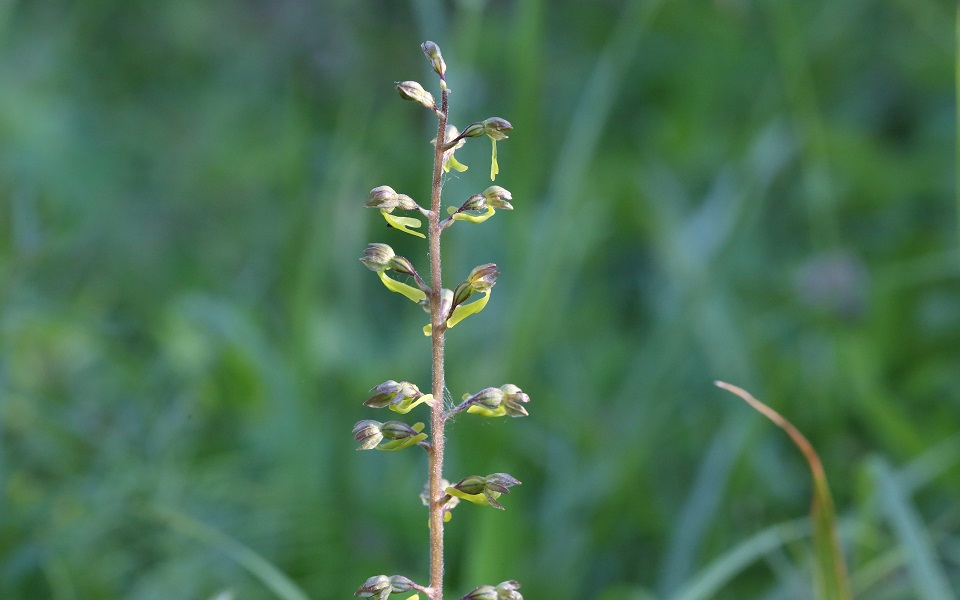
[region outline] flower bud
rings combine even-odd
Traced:
[[[523,600],[522,595],[517,590],[521,587],[519,583],[510,579],[495,586],[498,594],[499,600]]]
[[[371,199],[365,204],[366,207],[379,208],[387,210],[391,210],[398,206],[397,194],[394,189],[388,186],[379,186],[372,189],[369,193]]]
[[[476,588],[464,596],[459,599],[461,600],[499,600],[497,589],[489,585],[483,585]]]
[[[512,130],[512,125],[507,121],[499,117],[493,117],[485,120],[480,124],[482,127],[482,134],[486,135],[494,140],[506,139],[508,137],[506,133]]]
[[[435,72],[443,79],[445,76],[446,67],[439,48],[433,41],[426,41],[421,46],[424,53],[430,62]]]
[[[499,209],[512,210],[513,207],[508,200],[512,200],[512,196],[509,191],[499,186],[494,185],[487,188],[482,194],[483,198],[486,200],[486,204],[494,208]]]
[[[435,108],[435,103],[434,98],[431,93],[427,91],[416,81],[406,81],[402,82],[397,82],[396,85],[399,94],[403,99],[417,102],[423,106],[431,109]]]
[[[432,395],[425,398],[416,385],[408,382],[398,382],[389,380],[371,389],[377,393],[364,402],[365,406],[376,408],[390,407],[395,412],[405,414],[424,401],[432,399]],[[420,398],[424,399],[417,402]]]
[[[374,448],[381,442],[384,436],[382,432],[382,423],[372,420],[365,420],[357,422],[353,429],[354,439],[362,443],[356,450],[365,450]]]
[[[378,575],[367,579],[365,583],[353,594],[358,597],[375,597],[379,600],[385,600],[391,592],[391,579],[384,575]]]
[[[369,192],[370,198],[365,204],[366,207],[373,208],[378,208],[388,213],[392,212],[396,208],[403,210],[419,210],[419,205],[412,198],[404,194],[399,194],[392,188],[388,186],[380,186],[373,189]]]
[[[393,380],[389,380],[372,388],[371,391],[376,391],[376,394],[363,403],[364,405],[373,408],[382,408],[389,405],[400,391],[403,389],[403,384],[397,382]]]
[[[488,291],[495,285],[499,272],[496,264],[492,263],[488,263],[474,268],[469,275],[466,281],[472,286],[475,291],[484,292]]]
[[[517,591],[520,587],[519,583],[511,580],[503,582],[495,587],[488,585],[479,586],[463,597],[459,600],[522,600],[522,596]]]
[[[375,272],[381,272],[389,268],[395,256],[394,250],[389,245],[380,243],[371,243],[364,251],[364,256],[359,259],[366,267]]]

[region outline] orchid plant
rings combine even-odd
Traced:
[[[442,286],[440,236],[457,222],[480,224],[494,215],[497,210],[513,210],[511,192],[494,184],[466,199],[459,207],[449,206],[444,217],[441,213],[441,193],[445,175],[452,170],[463,172],[468,168],[455,158],[455,152],[470,138],[487,137],[492,141],[491,182],[499,172],[496,143],[507,138],[513,126],[503,118],[493,117],[470,124],[461,131],[450,124],[445,63],[438,46],[429,40],[420,46],[439,79],[440,103],[415,80],[395,84],[402,99],[417,102],[438,118],[437,137],[432,141],[434,156],[430,208],[425,208],[410,197],[384,185],[373,188],[366,206],[377,209],[393,230],[428,240],[430,285],[420,276],[409,259],[399,256],[386,243],[371,243],[359,261],[377,274],[385,287],[422,306],[431,317],[422,332],[432,340],[432,383],[430,393],[423,393],[413,382],[389,380],[374,387],[364,405],[405,415],[422,406],[429,408],[429,435],[423,422],[360,420],[352,430],[361,450],[397,451],[417,446],[428,455],[428,479],[420,498],[428,509],[430,563],[429,584],[422,585],[403,575],[378,575],[368,578],[354,595],[385,600],[393,593],[412,593],[408,600],[424,595],[430,600],[443,600],[444,555],[444,527],[461,500],[502,510],[500,498],[521,482],[509,474],[468,475],[452,483],[443,477],[445,426],[456,414],[465,413],[487,418],[527,416],[528,396],[517,385],[507,384],[464,394],[460,403],[445,406],[444,342],[446,331],[485,308],[500,271],[495,263],[477,265],[453,290]],[[508,580],[495,585],[479,585],[460,600],[522,600],[517,581]],[[396,212],[416,212],[427,219],[427,235],[418,231],[422,224],[417,217],[401,216]]]

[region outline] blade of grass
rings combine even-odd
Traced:
[[[705,600],[716,597],[722,588],[739,573],[756,562],[761,557],[777,548],[804,537],[809,534],[809,529],[804,521],[793,521],[769,528],[758,533],[726,552],[705,568],[677,593],[669,598],[672,600]]]
[[[813,547],[816,564],[815,575],[818,597],[825,600],[850,599],[851,595],[846,566],[840,546],[837,532],[835,511],[826,476],[821,462],[813,447],[803,434],[781,415],[741,388],[716,380],[715,385],[740,397],[752,407],[785,431],[807,460],[813,478],[814,490],[811,508],[811,521],[813,529]]]
[[[275,566],[260,555],[241,543],[209,525],[169,508],[155,506],[150,508],[150,513],[173,530],[202,542],[221,551],[244,568],[282,600],[309,600],[308,596],[288,577]]]
[[[880,458],[873,458],[870,463],[870,469],[877,483],[880,499],[895,534],[906,553],[907,565],[914,583],[914,587],[921,600],[949,600],[956,597],[951,590],[946,574],[939,563],[922,521],[910,503],[909,496],[903,485],[893,473],[887,462]]]

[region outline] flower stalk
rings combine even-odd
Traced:
[[[431,297],[432,377],[432,393],[436,401],[431,404],[431,427],[432,447],[429,452],[428,468],[429,472],[430,588],[430,600],[443,600],[444,551],[444,514],[441,498],[444,494],[441,487],[445,443],[445,422],[442,401],[445,387],[444,342],[446,316],[441,312],[442,271],[440,237],[441,233],[440,220],[445,138],[448,115],[448,99],[449,91],[444,84],[441,90],[441,103],[434,155],[431,195],[431,206],[428,218],[428,238],[431,280],[432,284]],[[435,53],[439,57],[439,48]],[[423,48],[427,53],[426,43]],[[441,73],[441,80],[446,75]]]
[[[430,393],[425,394],[412,382],[389,379],[371,389],[372,396],[363,403],[367,408],[390,410],[403,416],[423,405],[430,408],[429,437],[422,422],[408,424],[403,421],[366,419],[356,423],[353,432],[359,450],[399,451],[417,445],[428,454],[428,479],[420,498],[428,508],[429,540],[429,584],[424,586],[402,575],[371,577],[355,592],[355,596],[388,600],[391,593],[415,593],[406,600],[413,600],[423,593],[429,600],[442,600],[444,591],[444,526],[461,500],[504,511],[499,498],[521,482],[507,472],[463,477],[454,485],[443,477],[446,426],[450,419],[461,412],[486,418],[527,416],[528,396],[513,384],[486,388],[472,395],[464,394],[462,404],[445,409],[445,334],[459,322],[484,310],[500,272],[496,264],[486,263],[475,267],[464,280],[452,289],[442,287],[441,234],[457,222],[483,223],[500,210],[513,210],[511,192],[499,186],[491,186],[456,207],[448,207],[445,218],[441,219],[443,177],[452,169],[462,173],[468,168],[454,158],[454,152],[471,138],[486,136],[492,140],[491,179],[499,172],[495,141],[505,139],[512,126],[504,119],[495,117],[473,123],[461,133],[448,120],[449,113],[445,63],[436,44],[426,41],[421,47],[440,79],[439,107],[434,96],[414,80],[396,83],[400,97],[429,109],[438,119],[434,153],[429,210],[424,208],[412,198],[384,185],[373,188],[365,207],[376,208],[394,231],[428,239],[429,285],[406,257],[398,256],[387,243],[370,243],[360,260],[369,269],[375,272],[387,289],[421,305],[431,316],[423,331],[431,339],[432,375]],[[509,579],[496,586],[482,585],[462,597],[471,599],[522,600],[517,582]],[[397,215],[395,211],[417,212],[427,219],[426,236],[418,230],[422,224],[419,219]]]

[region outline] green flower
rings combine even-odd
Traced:
[[[512,384],[506,384],[498,388],[487,388],[472,396],[464,395],[464,402],[459,406],[466,406],[469,413],[491,418],[506,416],[515,417],[522,417],[530,415],[522,404],[529,402],[529,396],[518,387]]]
[[[359,259],[366,267],[377,273],[383,283],[389,290],[403,295],[412,301],[418,303],[426,299],[427,295],[424,290],[428,288],[413,268],[409,260],[403,257],[396,256],[393,249],[389,245],[380,243],[370,243],[364,252],[364,256]],[[386,271],[391,270],[407,275],[413,276],[418,285],[419,289],[387,277]]]
[[[449,302],[450,307],[443,306],[442,314],[449,314],[446,320],[446,327],[450,329],[469,316],[479,313],[485,308],[499,272],[495,264],[489,263],[474,268],[466,280],[460,283],[453,292],[446,289],[442,290],[442,298],[445,304]],[[462,304],[477,292],[483,294],[482,298],[468,304]],[[430,323],[423,328],[425,337],[431,335],[432,327]],[[429,312],[429,303],[423,303],[426,311]]]
[[[497,500],[500,495],[509,493],[509,487],[522,484],[519,480],[506,473],[495,473],[485,477],[476,475],[468,476],[456,484],[445,489],[446,494],[466,500],[479,505],[488,505],[501,510],[505,509]]]
[[[377,600],[387,600],[391,593],[402,593],[417,589],[422,588],[406,577],[401,575],[396,575],[388,577],[384,575],[378,575],[367,579],[365,583],[354,593],[355,597],[374,598]],[[416,594],[407,600],[419,597]]]
[[[466,595],[460,598],[460,600],[523,600],[522,596],[517,590],[521,587],[518,582],[511,580],[500,583],[496,586],[484,585],[476,588]]]
[[[476,194],[467,199],[459,208],[448,207],[447,211],[453,220],[470,222],[477,224],[482,223],[495,214],[496,209],[512,210],[514,206],[508,201],[513,198],[509,191],[499,186],[491,186],[481,194]]]
[[[495,180],[495,176],[499,173],[499,169],[497,159],[497,151],[496,144],[497,140],[507,139],[506,132],[512,131],[512,125],[504,119],[497,117],[493,117],[482,122],[483,126],[483,133],[491,139],[492,145],[491,180]]]
[[[397,382],[393,380],[389,380],[371,389],[377,393],[364,402],[365,406],[376,408],[387,407],[391,410],[400,414],[406,414],[418,405],[422,403],[431,401],[434,397],[430,394],[422,394],[415,384],[407,382]]]
[[[434,97],[428,92],[416,81],[406,81],[402,82],[396,82],[396,86],[399,94],[403,99],[417,102],[426,108],[435,109],[435,104]]]
[[[365,207],[379,208],[382,215],[390,226],[398,230],[421,238],[425,238],[424,234],[410,229],[410,227],[418,229],[421,225],[421,221],[415,218],[392,215],[393,209],[408,210],[422,210],[413,199],[406,195],[397,193],[390,186],[380,186],[371,190],[369,194],[371,199],[365,203]]]
[[[388,421],[383,423],[372,420],[364,420],[357,423],[353,430],[355,440],[361,443],[357,450],[377,449],[383,451],[397,451],[417,444],[427,438],[427,434],[421,433],[425,425],[419,422],[411,426],[399,421]],[[385,439],[390,441],[384,443]]]

